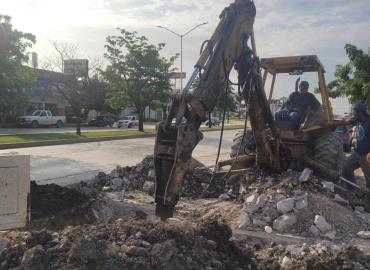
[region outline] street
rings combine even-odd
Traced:
[[[26,127],[20,128],[16,127],[8,128],[0,128],[0,135],[7,135],[28,134],[52,133],[67,133],[71,132],[72,133],[76,131],[76,127],[70,126],[65,126],[61,128],[56,127],[52,126],[50,127],[46,127],[34,128]],[[117,128],[115,123],[112,127],[102,127],[82,126],[81,128],[82,132],[101,131],[118,131],[127,130],[127,128]],[[245,121],[241,120],[237,120],[231,119],[229,123],[225,123],[225,125],[243,125]],[[144,129],[155,129],[156,122],[144,122]],[[134,127],[129,129],[135,130],[138,128]],[[202,127],[205,127],[205,124],[202,124]]]
[[[31,180],[36,180],[39,184],[56,183],[62,185],[66,185],[93,178],[99,171],[109,172],[117,166],[131,166],[141,161],[145,156],[153,153],[154,144],[155,138],[141,138],[137,139],[129,139],[116,141],[112,141],[66,145],[1,150],[0,155],[18,154],[23,155],[31,155]],[[204,138],[196,148],[193,153],[193,157],[204,163],[206,166],[214,164],[216,157],[220,131],[204,132]],[[229,130],[224,132],[223,145],[221,151],[221,159],[228,159],[231,144],[236,130]]]

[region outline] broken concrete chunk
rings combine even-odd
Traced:
[[[273,231],[272,227],[270,226],[265,226],[265,231],[266,233],[271,234]]]
[[[363,239],[370,239],[370,231],[361,231],[357,233],[357,236]]]
[[[284,214],[289,212],[293,210],[294,206],[294,199],[292,198],[287,198],[282,200],[277,203],[277,208],[280,212],[284,213]]]
[[[259,196],[255,193],[251,195],[246,199],[247,204],[248,203],[255,203],[258,197]]]
[[[21,265],[20,269],[38,269],[43,270],[50,269],[50,266],[48,257],[45,252],[44,248],[40,245],[38,245],[34,247],[25,251],[22,258]]]
[[[332,226],[326,221],[324,217],[320,215],[316,215],[314,221],[314,223],[320,231],[320,232],[325,234],[326,233],[332,230]]]
[[[149,194],[153,194],[154,192],[155,187],[155,183],[151,181],[145,181],[143,185],[143,191]]]
[[[301,182],[307,182],[310,178],[312,174],[312,170],[308,168],[305,168],[302,172],[298,179]]]
[[[281,267],[284,269],[288,267],[292,262],[292,261],[289,257],[285,256],[282,261],[281,263]]]
[[[326,181],[323,181],[322,183],[324,188],[329,191],[334,193],[334,183]]]
[[[261,195],[259,196],[258,197],[256,203],[259,208],[260,208],[264,207],[267,201],[267,197],[265,195]]]
[[[250,216],[246,213],[242,213],[240,217],[240,221],[238,226],[237,229],[242,229],[240,230],[247,229],[248,226],[251,225],[252,222]]]
[[[285,214],[276,219],[273,223],[273,229],[277,231],[282,233],[285,232],[298,221],[295,215],[291,213],[292,214]]]
[[[326,233],[322,236],[330,240],[334,240],[336,235],[336,231],[331,231]]]
[[[320,232],[318,228],[314,225],[312,225],[309,229],[310,234],[314,237],[318,237],[320,236]]]
[[[218,197],[218,198],[222,200],[230,200],[230,196],[228,194],[224,193],[222,194]]]
[[[153,169],[149,170],[148,175],[148,180],[153,181],[155,180],[155,171],[156,170]]]

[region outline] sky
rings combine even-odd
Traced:
[[[81,58],[94,58],[103,56],[105,40],[108,35],[116,34],[118,27],[144,35],[154,44],[162,42],[167,43],[162,55],[169,57],[180,52],[180,39],[174,35],[155,26],[161,25],[169,28],[178,33],[183,34],[196,25],[205,22],[209,23],[197,29],[184,38],[183,69],[189,76],[198,58],[201,43],[210,37],[219,21],[218,17],[222,10],[232,2],[231,0],[189,0],[185,1],[163,0],[36,0],[1,0],[0,14],[11,15],[15,28],[24,32],[30,32],[37,36],[37,43],[32,50],[38,52],[40,64],[54,53],[49,40],[56,40],[78,44]],[[254,26],[258,53],[260,57],[269,57],[308,54],[317,54],[325,67],[327,82],[333,79],[336,64],[345,64],[347,60],[344,49],[345,43],[351,43],[366,51],[370,45],[370,0],[255,0],[257,12]],[[277,76],[275,98],[287,95],[294,89],[295,76]],[[345,99],[332,101],[335,112],[340,114],[350,108]],[[317,85],[317,78],[312,74],[303,74],[300,78],[308,80],[313,87]],[[179,60],[174,65],[179,68]]]

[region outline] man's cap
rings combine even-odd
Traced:
[[[370,115],[368,113],[366,104],[365,104],[361,102],[357,103],[354,107],[354,110],[357,110],[355,111],[360,112],[366,115]]]
[[[299,85],[300,87],[304,87],[308,88],[309,87],[309,83],[306,81],[301,81]]]

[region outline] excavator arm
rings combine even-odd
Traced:
[[[276,167],[276,149],[271,142],[277,135],[265,93],[262,86],[259,66],[254,44],[253,27],[256,10],[252,0],[237,0],[223,11],[220,16],[220,21],[210,40],[204,42],[204,48],[189,80],[181,94],[173,96],[167,118],[158,124],[154,153],[154,158],[156,178],[156,189],[155,193],[156,211],[157,216],[165,219],[173,215],[174,208],[180,197],[185,174],[189,167],[193,150],[202,138],[202,134],[199,130],[201,123],[206,120],[207,113],[211,113],[217,102],[218,97],[223,90],[228,79],[229,74],[233,67],[238,71],[239,92],[250,105],[250,119],[254,132],[258,132],[260,136],[255,136],[258,153],[257,159],[260,164],[270,167]],[[199,76],[199,82],[194,91],[190,91],[194,81]]]

